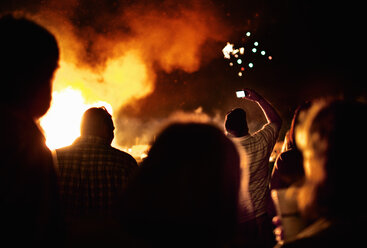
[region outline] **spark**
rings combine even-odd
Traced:
[[[227,42],[226,46],[222,49],[223,55],[224,53],[224,56],[226,59],[230,59],[231,53],[232,53],[234,49],[233,48],[234,45],[228,42]]]

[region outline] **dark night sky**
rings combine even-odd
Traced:
[[[231,31],[227,41],[240,45],[246,31],[251,31],[254,39],[260,42],[273,58],[272,62],[258,58],[253,69],[245,72],[243,78],[237,75],[238,70],[228,65],[229,61],[223,58],[222,49],[226,42],[207,42],[202,49],[202,64],[199,70],[193,73],[188,73],[181,70],[175,70],[169,73],[157,68],[156,89],[152,94],[124,107],[120,112],[120,118],[137,118],[144,122],[165,117],[177,110],[192,111],[200,107],[210,116],[219,112],[222,116],[233,107],[249,105],[247,101],[235,99],[235,90],[242,88],[253,88],[268,99],[279,111],[284,120],[284,130],[286,130],[295,107],[303,101],[327,95],[344,95],[350,98],[358,98],[366,100],[366,84],[361,76],[364,56],[362,55],[364,30],[361,12],[363,8],[353,1],[302,1],[290,0],[268,1],[230,0],[226,1],[212,0]],[[76,1],[70,0],[62,3],[77,6],[79,10],[73,21],[79,25],[87,25],[100,15],[100,11],[113,12],[117,5],[121,7],[132,5],[135,1]],[[0,12],[15,10],[21,8],[31,12],[50,1],[1,1]]]

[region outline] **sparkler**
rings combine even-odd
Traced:
[[[243,44],[237,48],[233,43],[227,42],[226,46],[222,50],[225,59],[230,60],[229,65],[237,70],[237,74],[239,77],[243,76],[245,71],[250,71],[245,68],[253,69],[255,64],[254,62],[260,59],[265,59],[265,61],[270,61],[274,58],[270,55],[266,56],[268,53],[263,46],[262,43],[256,40],[254,42],[254,35],[248,31],[243,38]],[[259,64],[258,62],[255,63]],[[237,66],[234,65],[239,65]]]

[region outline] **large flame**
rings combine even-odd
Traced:
[[[45,132],[47,145],[50,149],[54,149],[69,145],[80,135],[80,128],[79,130],[82,114],[89,108],[95,106],[105,106],[110,113],[112,113],[112,106],[105,102],[101,101],[90,104],[86,103],[81,91],[70,87],[60,91],[53,92],[53,99],[52,106],[46,115],[41,119],[40,123]]]
[[[79,68],[74,64],[61,61],[60,67],[55,76],[53,98],[50,109],[46,115],[40,120],[40,124],[44,130],[47,142],[46,143],[50,149],[56,149],[71,144],[80,134],[79,130],[81,118],[84,112],[89,108],[95,106],[105,106],[112,115],[113,110],[117,110],[122,105],[133,98],[139,98],[151,92],[153,84],[149,84],[148,73],[146,66],[139,57],[137,53],[133,51],[129,51],[123,56],[113,59],[108,60],[103,71],[99,73],[94,72],[89,69],[83,69]]]
[[[103,105],[113,109],[115,118],[121,107],[153,92],[156,78],[156,68],[162,69],[168,72],[176,69],[180,69],[190,73],[199,69],[201,61],[202,46],[209,40],[223,40],[227,29],[218,16],[216,9],[209,1],[199,2],[193,0],[177,3],[169,1],[163,1],[159,4],[142,1],[126,6],[125,1],[116,1],[116,8],[112,13],[110,8],[104,9],[105,5],[96,2],[100,16],[95,18],[95,8],[85,9],[76,1],[49,1],[39,7],[39,11],[28,16],[49,29],[57,38],[61,52],[60,67],[55,76],[54,84],[53,101],[48,113],[42,118],[40,123],[44,131],[49,148],[54,149],[70,144],[79,134],[81,116],[86,109],[92,106]],[[116,130],[117,136],[126,130],[119,131],[117,125]]]

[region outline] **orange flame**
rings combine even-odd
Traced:
[[[101,105],[105,106],[112,112],[133,98],[139,98],[144,96],[153,90],[153,84],[148,79],[148,71],[145,65],[134,51],[129,51],[125,55],[115,59],[111,59],[107,61],[105,69],[100,74],[86,69],[81,69],[72,64],[61,61],[60,67],[55,76],[53,99],[51,106],[47,114],[42,118],[40,123],[44,130],[48,146],[52,149],[58,148],[72,143],[74,139],[80,135],[79,130],[80,120],[82,115],[89,107]]]
[[[225,40],[227,28],[217,17],[216,12],[207,4],[200,4],[195,1],[184,3],[176,8],[172,8],[169,1],[163,3],[164,7],[153,4],[149,6],[136,4],[126,9],[118,10],[111,16],[102,15],[96,22],[103,21],[104,31],[92,26],[84,27],[76,26],[70,21],[77,5],[73,1],[63,4],[58,1],[51,1],[50,5],[43,9],[31,18],[48,28],[56,37],[59,42],[61,53],[60,67],[55,76],[54,85],[53,101],[50,110],[42,119],[40,123],[44,130],[48,146],[52,149],[70,144],[79,134],[79,126],[81,115],[88,107],[98,105],[107,105],[115,113],[127,103],[146,96],[154,90],[156,75],[153,69],[157,66],[168,72],[174,69],[181,69],[187,72],[193,72],[200,68],[201,49],[207,40]],[[121,30],[121,22],[130,29],[130,33]],[[101,23],[95,24],[100,27]],[[60,10],[52,9],[56,7]]]

